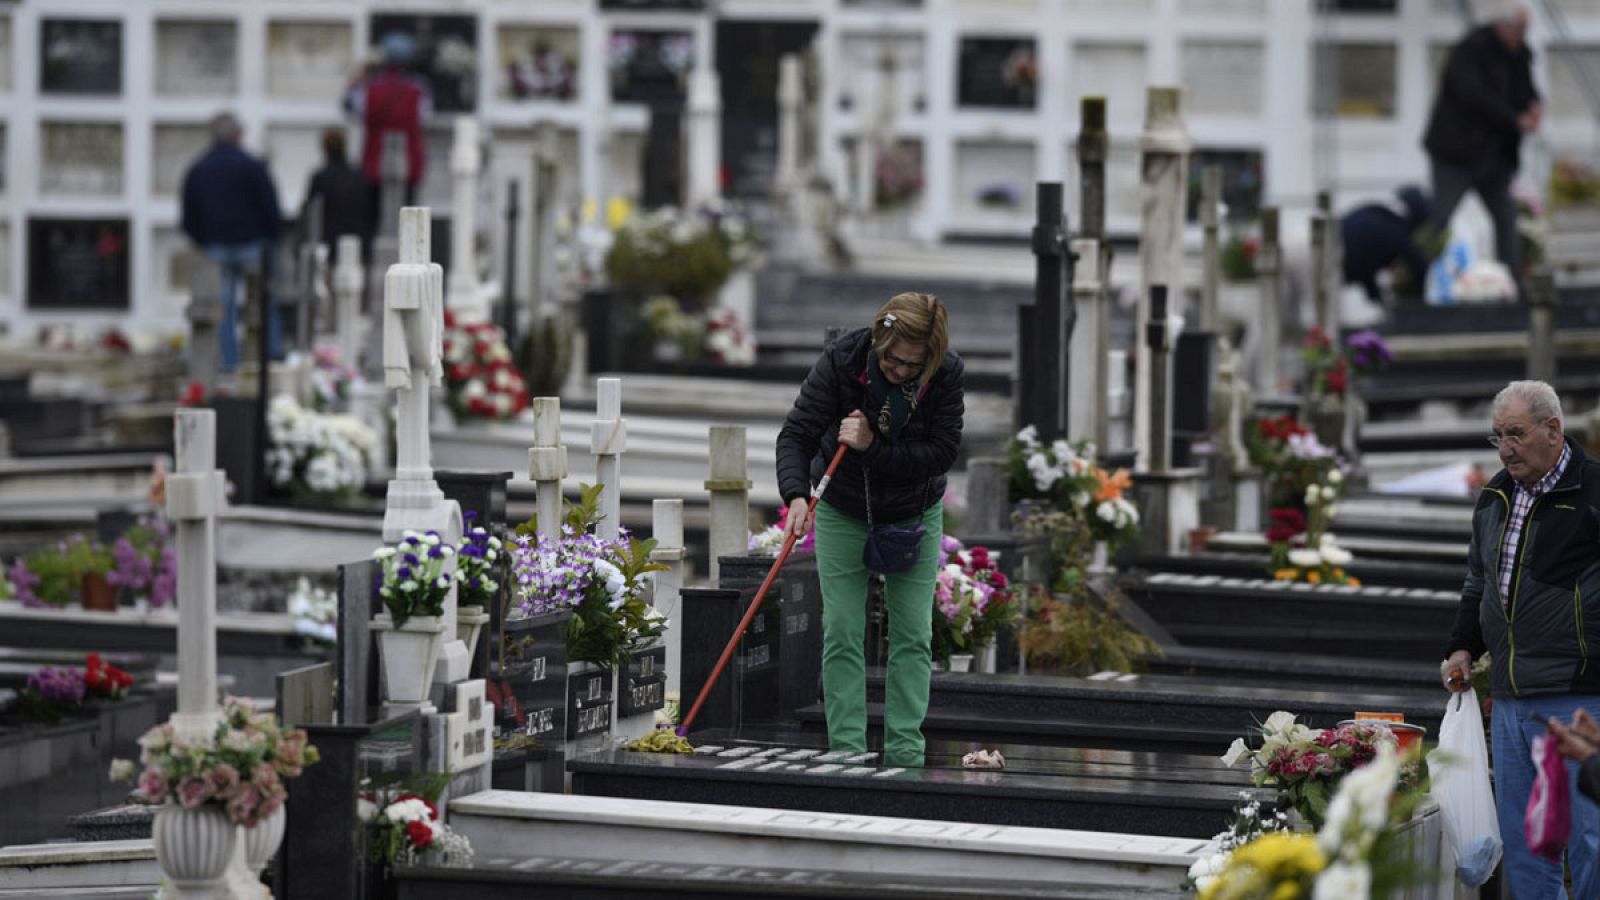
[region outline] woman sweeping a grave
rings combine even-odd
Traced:
[[[867,752],[867,730],[864,641],[869,573],[884,574],[889,644],[884,710],[884,765],[921,767],[925,756],[921,726],[927,711],[931,665],[931,625],[947,472],[956,460],[963,428],[963,363],[949,348],[946,307],[933,295],[909,292],[892,297],[874,316],[870,327],[850,331],[828,345],[809,373],[776,441],[779,490],[788,508],[786,531],[798,539],[810,529],[807,499],[841,443],[846,453],[815,509],[815,549],[823,596],[823,678],[830,749],[855,753]]]

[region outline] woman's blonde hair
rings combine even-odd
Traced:
[[[939,369],[949,345],[946,307],[935,295],[917,292],[905,292],[892,297],[875,315],[871,329],[873,347],[880,355],[898,341],[920,345],[926,348],[925,367],[918,380],[923,383],[929,382]]]

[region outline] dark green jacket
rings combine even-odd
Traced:
[[[1500,550],[1510,515],[1514,484],[1504,469],[1486,485],[1474,509],[1468,568],[1448,653],[1465,648],[1476,657],[1487,649],[1492,656],[1491,683],[1494,696],[1521,696],[1557,693],[1600,694],[1600,547],[1600,462],[1587,457],[1571,438],[1566,439],[1572,456],[1557,486],[1535,499],[1523,531],[1512,574],[1509,613],[1500,594]]]

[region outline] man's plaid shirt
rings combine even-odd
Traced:
[[[1500,553],[1500,571],[1499,586],[1503,604],[1509,612],[1512,593],[1512,577],[1522,530],[1535,499],[1555,486],[1564,472],[1571,458],[1570,446],[1564,445],[1559,460],[1549,473],[1529,488],[1517,483],[1514,489],[1510,515],[1505,531]]]

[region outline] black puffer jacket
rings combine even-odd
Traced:
[[[870,468],[873,520],[880,523],[913,518],[944,496],[945,473],[953,466],[960,446],[964,412],[963,363],[955,353],[949,351],[893,445],[879,433],[866,451],[848,450],[823,498],[835,508],[859,519],[866,520],[863,471]],[[805,497],[820,478],[838,445],[838,423],[855,409],[875,419],[865,379],[870,342],[870,329],[863,328],[847,333],[828,345],[809,373],[777,439],[777,475],[780,492],[786,505],[797,497]]]
[[[1522,532],[1512,573],[1509,614],[1500,590],[1501,548],[1514,497],[1511,477],[1503,470],[1485,486],[1474,509],[1468,573],[1446,655],[1463,648],[1476,658],[1487,648],[1492,657],[1491,686],[1495,696],[1526,696],[1551,693],[1600,694],[1600,462],[1587,457],[1574,440],[1567,438],[1573,456],[1555,487],[1535,499]]]
[[[1468,169],[1490,164],[1500,171],[1516,171],[1522,134],[1516,118],[1539,99],[1531,74],[1531,53],[1525,45],[1513,51],[1500,40],[1491,24],[1475,28],[1452,49],[1441,79],[1423,143],[1431,158]]]

